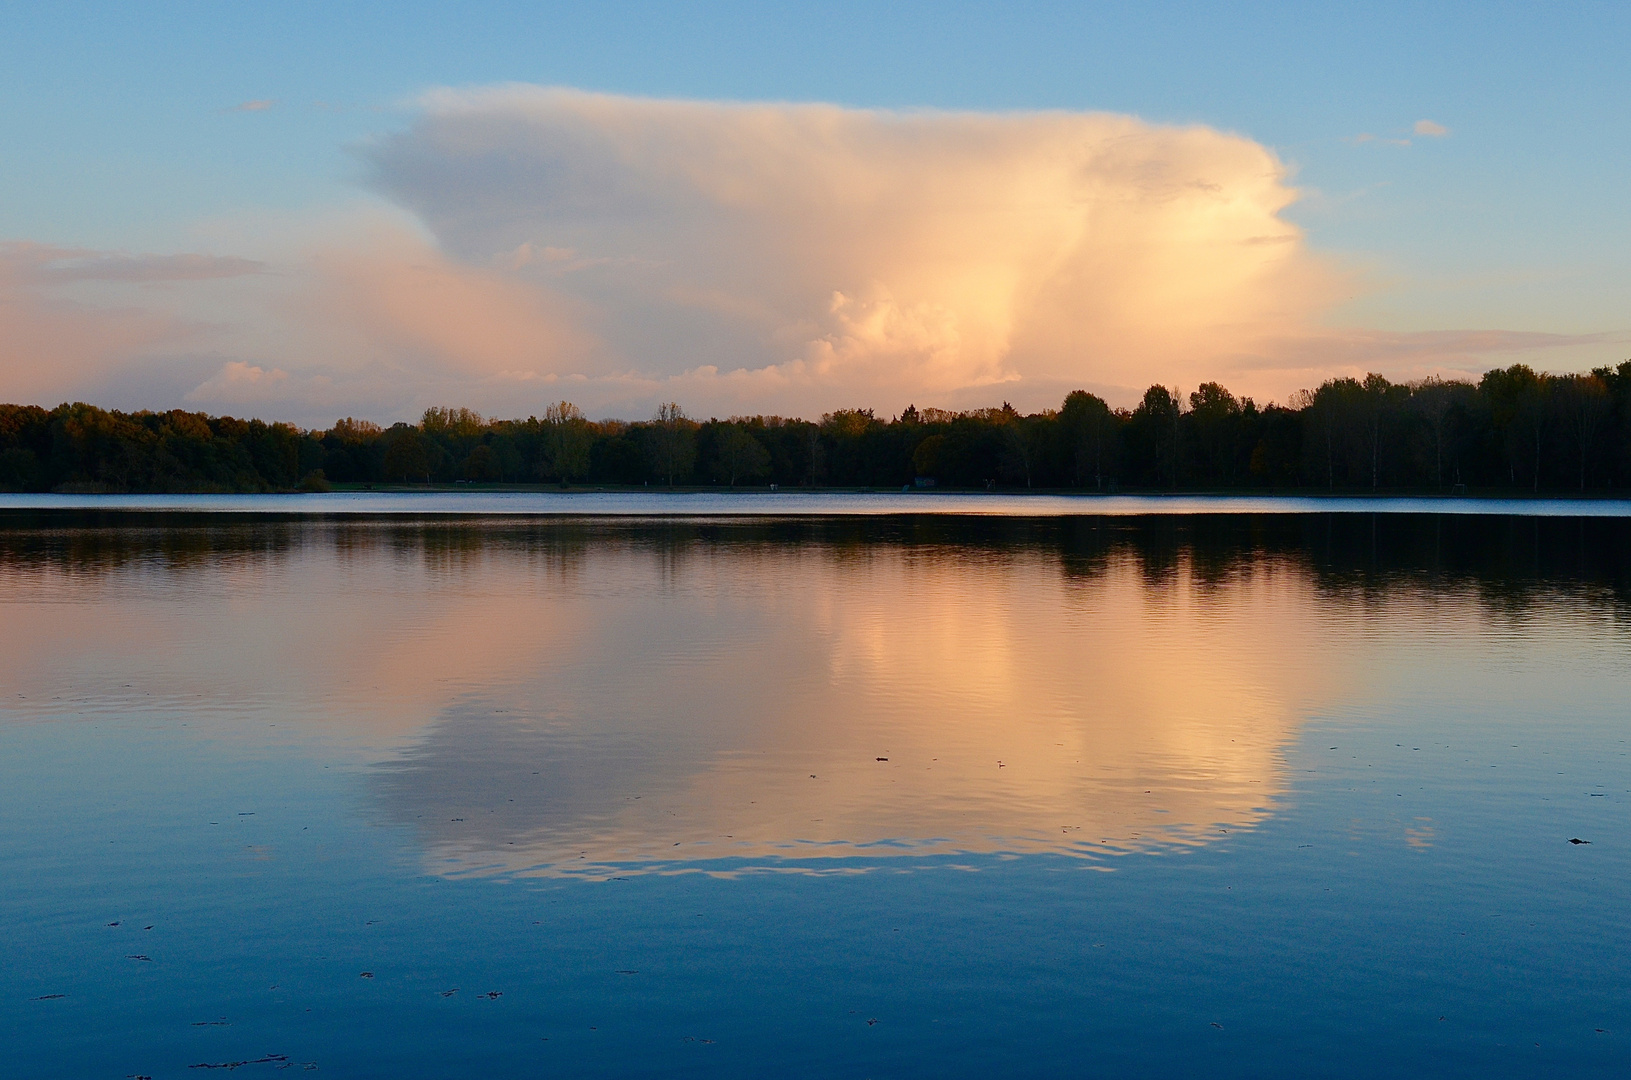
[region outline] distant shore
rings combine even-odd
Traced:
[[[1239,515],[1334,514],[1631,518],[1631,499],[1528,497],[1506,498],[1393,495],[1258,495],[1190,493],[1090,495],[1054,492],[923,492],[894,490],[750,491],[639,489],[522,490],[495,486],[270,494],[0,494],[0,515],[83,513],[385,518],[440,517],[450,518],[795,519],[801,518],[948,516],[1034,518]]]
[[[1484,499],[1594,502],[1631,500],[1631,489],[1557,490],[1533,491],[1494,486],[1455,491],[1418,487],[1254,490],[1249,488],[1185,488],[1173,489],[1119,488],[1103,491],[1066,487],[996,487],[836,486],[722,485],[575,484],[450,481],[439,483],[329,483],[321,490],[291,488],[256,492],[235,492],[215,490],[112,490],[98,484],[64,484],[49,492],[28,493],[80,497],[125,496],[230,496],[273,499],[293,495],[361,494],[366,493],[409,495],[417,494],[668,495],[777,495],[782,496],[908,494],[930,498],[958,497],[1027,498],[1038,497],[1176,499],[1203,498],[1376,500],[1407,499],[1440,500]],[[21,493],[0,491],[0,500]]]
[[[891,418],[867,409],[843,409],[809,420],[766,415],[694,419],[676,402],[663,403],[648,421],[590,420],[571,402],[559,401],[526,418],[494,419],[463,408],[428,408],[416,423],[379,424],[347,416],[326,429],[182,411],[124,413],[83,403],[42,406],[0,404],[0,490],[84,494],[142,491],[247,492],[375,490],[571,491],[791,489],[825,492],[901,490],[1182,494],[1291,494],[1297,497],[1602,496],[1631,489],[1631,361],[1585,374],[1550,375],[1519,365],[1486,373],[1477,383],[1431,379],[1395,384],[1379,375],[1332,379],[1284,404],[1262,406],[1209,382],[1187,395],[1152,385],[1135,409],[1115,409],[1087,391],[1071,391],[1057,408],[1024,414],[1009,405],[956,412],[910,406]]]

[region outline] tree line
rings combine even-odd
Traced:
[[[489,419],[464,408],[429,408],[417,423],[379,424],[347,417],[325,431],[181,411],[124,413],[78,403],[56,406],[0,405],[0,491],[322,491],[334,484],[502,484],[838,487],[1062,488],[1093,491],[1254,490],[1400,491],[1405,490],[1603,491],[1631,486],[1631,361],[1581,374],[1552,375],[1520,365],[1490,371],[1476,382],[1432,378],[1399,384],[1378,375],[1335,379],[1264,408],[1212,381],[1188,393],[1152,385],[1134,409],[1114,409],[1087,391],[1072,391],[1058,408],[1024,415],[1009,405],[960,412],[912,407],[888,420],[865,408],[834,411],[815,421],[769,416],[693,420],[678,403],[664,403],[648,421],[592,420],[565,401],[527,419]]]

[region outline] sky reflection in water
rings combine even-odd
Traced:
[[[971,1072],[1025,1034],[1041,1073],[1093,1036],[1098,1067],[1182,1070],[1203,1057],[1222,1072],[1297,1074],[1278,1037],[1319,1058],[1347,1026],[1414,1060],[1504,1069],[1565,1060],[1586,1070],[1623,1060],[1628,948],[1624,907],[1627,677],[1627,522],[1354,516],[692,523],[221,520],[13,514],[0,529],[0,730],[6,749],[5,921],[28,928],[3,1009],[20,1021],[54,1000],[92,1004],[148,1057],[181,1069],[197,1029],[160,1039],[162,1019],[115,1004],[137,967],[151,1009],[203,1014],[228,1001],[261,1039],[353,1068],[419,1047],[392,1067],[415,1076],[462,1043],[427,1010],[461,964],[505,968],[509,998],[533,1003],[486,1046],[492,1068],[527,1060],[568,1007],[645,1018],[615,1054],[582,1047],[554,1063],[568,1073],[706,1070],[801,1049],[815,1074],[855,1067],[876,1076]],[[132,907],[150,922],[202,928],[167,940],[166,976],[93,936]],[[890,1001],[897,1030],[880,1052],[799,994]],[[671,1057],[690,1032],[758,1011],[783,1040],[743,1032],[713,1064]],[[324,980],[331,956],[352,954],[396,1007],[357,1015]],[[674,985],[627,999],[589,976],[633,951]],[[1582,1044],[1512,1059],[1504,1032],[1547,1028],[1567,1008]],[[240,978],[324,1003],[335,1029],[222,988]],[[102,1066],[118,1055],[46,1025],[24,1052]],[[1406,1038],[1352,1012],[1438,1012],[1449,999],[1464,1010],[1449,1042],[1435,1019]],[[344,897],[396,915],[391,946],[369,959]],[[918,969],[879,955],[872,933],[898,934],[915,923]],[[697,924],[658,925],[676,905],[736,924],[699,942]],[[1504,916],[1528,923],[1514,938],[1468,943],[1466,934]],[[1228,1010],[1256,1034],[1225,1049],[1207,1043]],[[1096,1003],[1047,1037],[1029,1027],[1074,1000]],[[263,933],[224,916],[248,905],[268,923]],[[933,1014],[958,1017],[960,1036],[924,1028]],[[828,1055],[804,1045],[832,1018]],[[844,892],[809,876],[861,874]],[[806,950],[797,976],[771,957]],[[1417,937],[1426,968],[1396,950]],[[1465,1015],[1481,999],[1493,1029]]]

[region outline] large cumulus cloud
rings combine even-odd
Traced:
[[[1152,381],[1188,387],[1213,377],[1258,398],[1280,397],[1336,373],[1459,374],[1521,359],[1549,368],[1605,361],[1606,336],[1334,329],[1325,322],[1336,301],[1363,285],[1314,251],[1283,213],[1298,197],[1284,162],[1253,139],[1200,126],[1164,126],[1110,113],[877,111],[812,104],[742,104],[640,99],[524,85],[430,93],[405,127],[359,146],[371,195],[359,204],[209,229],[214,255],[106,252],[22,243],[0,245],[0,397],[49,403],[75,397],[128,407],[194,407],[325,424],[346,413],[394,421],[440,403],[520,416],[566,397],[598,416],[638,417],[671,398],[701,415],[761,411],[810,416],[840,406],[1048,406],[1079,386],[1129,405]]]
[[[582,303],[605,350],[590,376],[677,380],[711,396],[823,405],[864,398],[888,405],[980,395],[1043,396],[1077,383],[1126,388],[1232,365],[1268,337],[1302,326],[1330,301],[1335,277],[1279,213],[1297,197],[1278,158],[1250,139],[1201,127],[1165,127],[1108,114],[887,112],[819,105],[735,104],[648,100],[521,86],[432,94],[416,124],[365,149],[377,188],[418,215],[445,249],[467,263],[497,266]]]

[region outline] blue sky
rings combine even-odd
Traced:
[[[1624,193],[1631,152],[1630,4],[1119,5],[1071,4],[392,4],[92,4],[6,5],[0,30],[0,239],[105,251],[230,254],[212,223],[258,215],[313,216],[383,200],[374,162],[359,148],[415,125],[426,90],[524,83],[644,98],[750,102],[824,102],[863,109],[1058,110],[1128,114],[1154,125],[1202,125],[1259,143],[1288,165],[1301,198],[1282,215],[1306,230],[1307,247],[1358,272],[1363,282],[1317,316],[1322,323],[1404,332],[1479,329],[1604,336],[1554,368],[1630,356],[1631,216]],[[1448,129],[1440,138],[1412,133],[1423,119]]]

